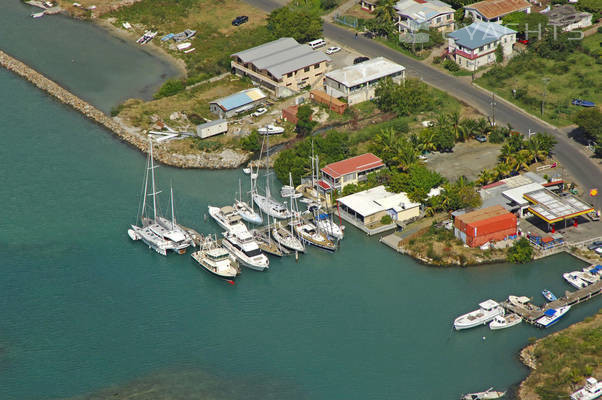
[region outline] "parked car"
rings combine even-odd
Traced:
[[[474,138],[479,142],[483,143],[487,142],[487,136],[483,135],[479,135]]]
[[[232,21],[232,25],[234,26],[238,26],[247,22],[248,20],[248,16],[238,16]]]
[[[257,117],[262,115],[266,113],[267,112],[267,108],[263,107],[261,107],[256,110],[256,111],[251,114],[253,117]]]
[[[602,255],[602,247],[599,247],[594,250],[597,254]]]
[[[340,51],[341,49],[340,47],[332,46],[334,47],[330,47],[326,50],[326,54],[333,54]]]
[[[517,43],[518,41],[519,43],[527,45],[529,42],[529,40],[527,39],[517,39]]]
[[[361,56],[363,57],[358,57],[354,59],[353,64],[358,64],[369,60],[369,57],[367,57]]]
[[[600,247],[602,247],[602,241],[595,241],[593,242],[586,247],[590,250],[594,250]]]

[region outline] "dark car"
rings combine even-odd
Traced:
[[[369,57],[365,57],[361,56],[363,57],[358,57],[354,59],[353,64],[358,64],[369,60]]]
[[[479,142],[483,143],[487,141],[487,137],[484,135],[478,135],[480,136],[476,136],[475,139]]]
[[[375,35],[372,32],[368,31],[364,33],[363,32],[363,36],[368,39],[373,39]]]
[[[602,247],[602,241],[595,241],[586,247],[590,250],[594,250],[598,248],[598,247]]]
[[[232,25],[237,26],[241,25],[242,24],[247,22],[248,20],[248,16],[238,16],[232,21]]]

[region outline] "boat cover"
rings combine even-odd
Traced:
[[[544,312],[545,315],[551,317],[555,315],[556,311],[555,309],[549,309]]]

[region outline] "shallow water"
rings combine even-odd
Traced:
[[[55,15],[34,19],[30,15],[41,10],[27,5],[17,0],[2,0],[0,7],[0,49],[24,62],[103,111],[107,112],[115,105],[129,98],[137,98],[150,99],[154,93],[166,79],[178,75],[178,70],[165,59],[156,57],[145,48],[129,41],[107,34],[105,30],[88,22],[75,20],[62,15]]]
[[[503,299],[509,294],[533,296],[535,303],[544,303],[540,291],[545,287],[560,295],[569,288],[560,275],[583,264],[567,254],[524,265],[493,265],[471,268],[437,268],[422,266],[349,227],[340,251],[331,255],[313,248],[296,263],[293,258],[272,259],[269,273],[246,270],[233,287],[201,271],[188,256],[161,257],[127,238],[126,229],[135,220],[145,161],[143,155],[114,139],[109,133],[5,70],[0,70],[0,139],[0,197],[4,206],[0,221],[0,294],[0,399],[101,398],[114,390],[122,396],[151,386],[178,399],[198,398],[200,392],[216,398],[407,399],[454,399],[462,392],[482,390],[492,386],[502,390],[523,379],[527,372],[516,356],[529,338],[562,329],[600,309],[600,298],[575,308],[551,330],[544,331],[525,325],[493,333],[485,327],[454,333],[451,321],[486,298]],[[220,232],[216,224],[203,218],[208,204],[223,205],[232,200],[243,172],[183,170],[159,167],[158,182],[164,190],[173,181],[179,221],[203,232]],[[101,69],[94,74],[110,80]],[[142,399],[157,398],[150,391]]]

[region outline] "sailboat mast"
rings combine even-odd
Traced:
[[[171,209],[172,219],[171,217],[172,223],[172,229],[175,229],[176,222],[175,217],[174,208],[173,189],[172,185],[170,188],[171,205]]]
[[[311,174],[312,174],[311,178],[312,184],[312,188],[316,187],[315,186],[314,177],[314,166],[315,162],[314,155],[314,145],[313,138],[311,143],[312,145],[311,168],[312,170]]]
[[[266,148],[266,197],[268,200],[271,196],[269,185],[269,134],[266,134],[267,145]]]
[[[156,195],[155,182],[154,171],[153,154],[152,139],[149,138],[149,142],[150,152],[149,151],[150,158],[152,186],[153,208],[153,221],[156,221],[157,217],[156,200]]]
[[[145,218],[144,217],[146,210],[146,200],[148,188],[148,178],[150,159],[150,153],[147,159],[145,175],[144,193],[143,197],[142,210],[141,218]]]

